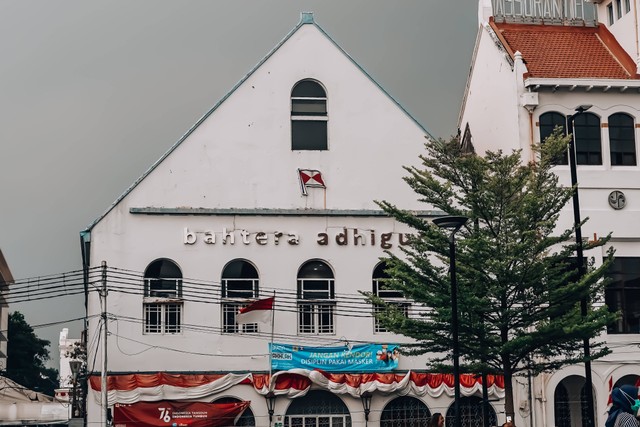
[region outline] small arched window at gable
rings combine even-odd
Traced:
[[[291,95],[291,122],[292,150],[328,150],[327,135],[328,135],[327,128],[328,119],[327,112],[327,98],[325,89],[317,82],[312,80],[303,80],[294,85]]]

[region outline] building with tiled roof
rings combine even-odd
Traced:
[[[601,337],[612,351],[610,355],[591,363],[595,426],[604,426],[611,388],[623,384],[639,384],[640,366],[640,224],[640,168],[637,155],[640,123],[639,26],[640,1],[636,0],[546,0],[542,1],[514,0],[479,0],[479,30],[459,119],[462,142],[467,148],[477,152],[522,150],[524,159],[535,160],[532,144],[542,142],[558,125],[567,129],[572,121],[575,138],[576,169],[579,192],[580,218],[589,220],[582,226],[582,235],[591,239],[611,233],[612,238],[606,247],[585,252],[585,257],[599,266],[607,249],[615,248],[616,256],[605,295],[594,304],[605,304],[622,316]],[[584,365],[575,365],[544,375],[522,380],[516,391],[514,416],[517,425],[544,426],[567,426],[587,425],[587,402],[584,391],[586,373]],[[566,162],[555,167],[563,185],[571,185],[571,166]],[[572,226],[574,219],[573,206],[567,206],[558,226],[563,229]]]

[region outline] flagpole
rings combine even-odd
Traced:
[[[269,349],[269,388],[271,392],[272,372],[272,350],[274,338],[274,334],[275,312],[275,298],[276,292],[274,289],[273,294],[273,303],[272,307],[271,326],[270,344]]]

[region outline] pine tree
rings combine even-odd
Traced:
[[[586,318],[581,317],[580,302],[583,297],[593,301],[602,297],[605,284],[602,279],[612,259],[613,251],[609,251],[602,265],[596,268],[592,263],[581,278],[576,272],[574,228],[557,230],[559,214],[573,195],[574,188],[560,186],[552,168],[567,150],[568,138],[557,132],[536,148],[537,160],[524,163],[519,150],[511,153],[489,152],[483,157],[462,151],[458,139],[430,141],[426,144],[426,155],[421,156],[422,168],[407,167],[408,175],[405,180],[424,203],[449,215],[466,216],[470,219],[456,235],[456,261],[460,349],[463,370],[476,373],[482,372],[504,374],[507,414],[514,416],[513,375],[548,371],[583,361],[582,342],[585,337],[594,338],[616,317],[605,306],[590,307]],[[438,228],[422,217],[384,201],[378,205],[398,221],[410,225],[416,232],[401,258],[388,252],[389,287],[402,291],[406,297],[425,307],[419,318],[407,318],[391,304],[379,314],[379,320],[389,330],[415,339],[415,343],[404,348],[406,353],[431,355],[427,364],[430,369],[450,372],[451,348],[451,284],[449,276],[449,247],[448,232]],[[592,341],[591,361],[610,353],[603,344]],[[610,237],[584,243],[585,251],[604,245]],[[370,296],[372,302],[385,305],[381,299]]]

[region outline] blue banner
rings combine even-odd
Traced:
[[[329,372],[387,372],[398,368],[399,354],[398,346],[393,344],[373,344],[355,345],[350,348],[345,346],[337,347],[312,347],[272,343],[268,345],[271,353],[271,364],[272,370],[287,370],[295,368],[312,369],[317,369]]]

